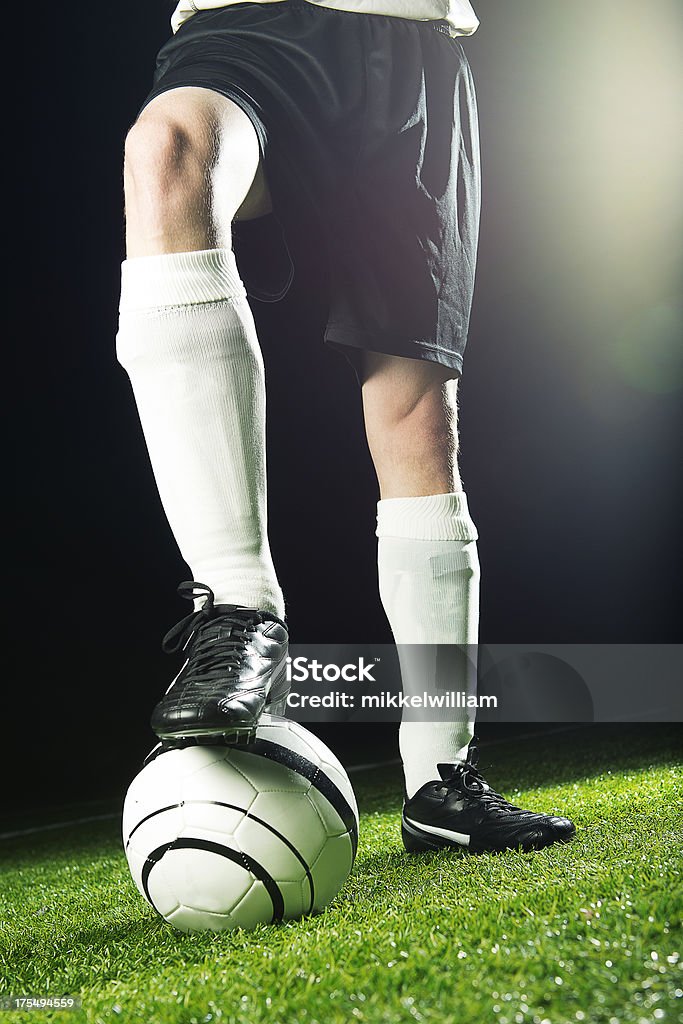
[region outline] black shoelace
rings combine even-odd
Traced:
[[[447,795],[454,791],[468,800],[475,800],[492,807],[494,806],[503,811],[516,811],[520,809],[508,801],[503,796],[492,790],[477,767],[479,757],[477,745],[473,741],[469,747],[466,761],[462,763],[442,764],[438,766],[443,780],[440,787]]]
[[[185,648],[190,640],[194,638],[185,680],[203,684],[234,677],[242,665],[249,636],[255,625],[266,620],[281,621],[269,612],[236,605],[214,605],[214,593],[207,585],[191,581],[179,584],[178,594],[189,601],[204,596],[206,600],[200,609],[191,613],[176,624],[163,638],[162,648],[165,653],[174,653]]]

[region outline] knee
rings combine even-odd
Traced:
[[[213,161],[210,131],[187,125],[182,119],[165,112],[144,112],[128,133],[125,144],[124,169],[124,184],[127,204],[143,200],[146,206],[158,207],[168,203],[175,206],[180,198],[189,197],[204,190],[209,180]]]

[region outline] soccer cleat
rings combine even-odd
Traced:
[[[151,727],[167,748],[194,738],[199,742],[248,742],[254,735],[262,712],[280,715],[285,714],[289,685],[287,678],[288,632],[286,623],[270,612],[236,605],[214,605],[214,593],[206,585],[190,581],[179,585],[178,593],[189,600],[204,596],[206,600],[201,608],[183,619],[164,636],[162,647],[167,654],[183,650],[187,660],[151,714]]]
[[[415,853],[447,848],[459,848],[473,853],[496,852],[512,849],[527,851],[570,840],[575,834],[575,826],[566,818],[531,812],[516,807],[490,788],[476,767],[477,760],[476,745],[470,744],[466,761],[461,763],[437,764],[440,780],[427,783],[409,800],[404,803],[402,819],[402,838],[407,852]]]

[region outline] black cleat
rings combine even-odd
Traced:
[[[456,848],[474,853],[497,852],[512,849],[528,851],[545,847],[556,842],[566,842],[574,836],[576,830],[572,822],[565,818],[527,811],[514,806],[490,788],[476,767],[476,747],[471,743],[466,762],[437,765],[441,780],[427,783],[409,800],[404,803],[402,819],[402,837],[406,851],[410,853],[426,852],[446,848]]]
[[[253,738],[262,712],[281,715],[285,714],[289,685],[286,676],[288,648],[288,632],[286,623],[268,611],[234,605],[214,605],[214,594],[207,586],[190,581],[179,585],[178,593],[190,600],[205,595],[206,600],[202,608],[181,620],[164,638],[162,648],[168,653],[184,650],[186,661],[164,696],[154,708],[151,718],[152,729],[162,741],[165,749],[188,741],[244,743]]]

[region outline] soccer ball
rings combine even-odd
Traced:
[[[196,745],[164,752],[150,760],[131,783],[125,799],[123,815],[123,840],[132,877],[141,894],[164,919],[183,932],[251,928],[320,911],[336,896],[351,871],[357,846],[358,812],[352,785],[341,763],[322,741],[296,722],[264,714],[252,744],[242,747]]]

